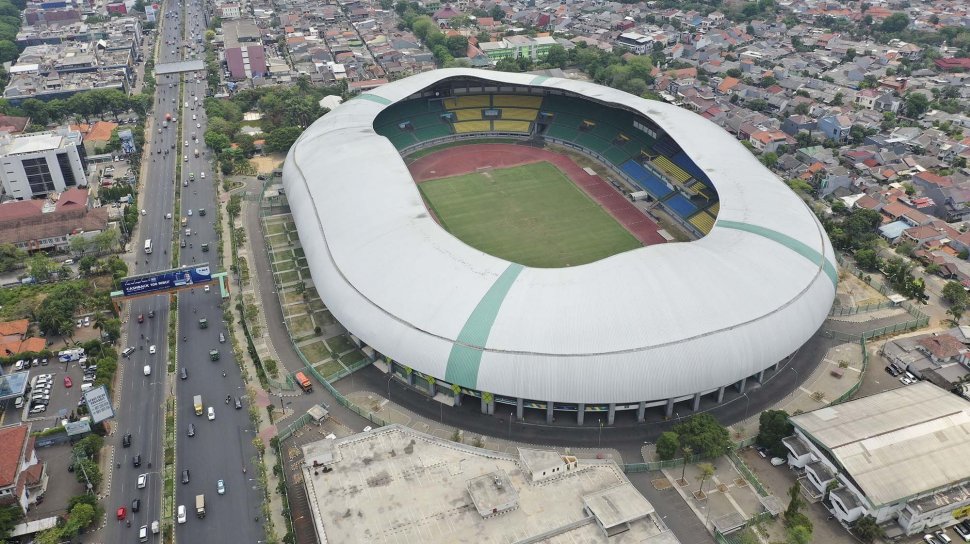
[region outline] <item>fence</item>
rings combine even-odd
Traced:
[[[653,471],[668,468],[680,467],[685,464],[683,458],[642,463],[632,463],[623,465],[624,472],[629,473],[637,473]],[[708,457],[702,454],[696,454],[688,458],[687,462],[693,464],[708,459]]]
[[[848,316],[872,312],[882,309],[893,307],[893,303],[890,301],[885,301],[875,304],[868,304],[864,306],[848,307],[833,307],[830,311],[829,316],[834,317]]]
[[[295,432],[308,424],[312,419],[309,414],[304,414],[277,434],[279,441],[281,442],[289,438]]]
[[[727,455],[734,465],[742,475],[757,492],[760,496],[765,497],[770,495],[763,485],[749,468],[743,460],[738,456],[734,450],[730,450]]]
[[[856,384],[852,386],[849,390],[830,403],[830,405],[838,404],[844,402],[852,397],[860,388],[868,368],[869,358],[865,335],[860,340],[860,344],[862,351],[862,369],[860,373],[859,378]]]

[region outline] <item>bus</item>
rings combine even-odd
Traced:
[[[144,250],[146,254],[151,254],[153,250],[152,241],[151,239],[146,239],[145,241]]]

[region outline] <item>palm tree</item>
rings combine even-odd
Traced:
[[[702,463],[698,465],[700,473],[697,477],[700,481],[699,493],[703,496],[703,488],[705,481],[714,475],[715,471],[715,467],[710,463]]]
[[[685,481],[685,476],[686,466],[688,461],[692,454],[692,447],[688,446],[683,446],[682,450],[683,460],[683,464],[681,482]]]

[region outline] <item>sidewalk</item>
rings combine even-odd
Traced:
[[[269,511],[278,539],[285,535],[287,526],[283,513],[283,502],[277,490],[279,480],[273,468],[278,462],[277,451],[270,446],[270,440],[277,435],[277,427],[270,421],[266,408],[271,402],[271,393],[262,389],[256,377],[256,367],[247,349],[240,349],[237,355],[239,364],[245,372],[247,387],[252,389],[257,397],[252,401],[257,405],[258,423],[258,434],[265,446],[263,460],[266,469],[267,485],[267,492],[269,499]],[[222,256],[222,270],[231,270],[232,260],[230,230],[235,226],[226,209],[229,200],[228,196],[219,189],[219,205],[224,217],[221,227],[225,250]],[[234,344],[238,342],[240,346],[245,346],[245,334],[238,317],[232,320],[232,333]],[[232,311],[237,303],[244,300],[246,289],[231,290],[227,306]],[[241,203],[243,208],[251,204],[244,199]],[[250,275],[251,280],[257,276],[252,271]],[[262,304],[257,303],[262,315]],[[243,217],[245,212],[241,212],[239,217]],[[251,234],[247,238],[247,247]]]

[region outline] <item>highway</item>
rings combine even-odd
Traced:
[[[224,403],[226,395],[244,396],[243,384],[228,342],[228,333],[223,323],[219,289],[215,284],[207,294],[201,287],[179,295],[178,366],[187,368],[188,380],[167,377],[169,304],[167,295],[133,299],[124,311],[123,346],[137,347],[135,352],[120,365],[120,401],[115,420],[117,431],[109,439],[116,463],[105,507],[109,517],[105,533],[108,543],[136,540],[138,528],[161,518],[163,447],[162,427],[167,386],[177,392],[176,505],[185,504],[188,516],[187,523],[177,526],[177,537],[184,542],[230,542],[255,541],[261,537],[260,494],[253,484],[256,471],[250,462],[257,453],[251,443],[255,435],[248,417],[249,399],[243,399],[243,410]],[[211,261],[213,273],[218,271],[216,180],[202,138],[206,126],[202,104],[205,94],[205,74],[157,75],[154,119],[145,141],[150,143],[143,157],[148,172],[139,189],[139,208],[145,210],[137,237],[130,242],[136,263],[132,275],[171,268],[174,222],[181,220],[174,212],[176,165],[181,162],[181,182],[195,176],[181,192],[180,210],[183,216],[192,208],[186,227],[192,229],[190,237],[180,225],[178,244],[183,238],[188,245],[180,250],[180,263],[188,266]],[[193,0],[184,9],[180,4],[166,3],[160,18],[156,65],[190,58],[193,52],[184,47],[191,40],[200,59],[203,49],[193,36],[202,38],[205,30],[198,0]],[[215,421],[193,415],[192,395],[202,394],[207,406],[215,405]],[[196,494],[206,494],[206,519],[196,519],[194,510]],[[182,136],[177,122],[163,128],[166,112],[182,122]],[[116,509],[124,505],[130,525],[115,518]],[[216,480],[225,479],[227,492],[222,497],[216,494]],[[188,423],[196,423],[197,433],[193,439],[185,436]],[[137,489],[138,474],[148,473],[147,487]],[[180,484],[182,469],[190,469],[191,481],[186,485]],[[209,361],[208,350],[219,349],[221,357],[217,362]],[[131,448],[122,448],[122,436],[132,433]],[[199,329],[198,318],[206,316],[209,328]],[[132,512],[132,500],[141,499],[140,512]],[[145,254],[145,239],[152,239],[153,252]],[[133,456],[141,455],[141,467],[133,467]],[[219,333],[227,334],[227,343],[219,343]],[[151,374],[146,376],[142,368],[150,364]],[[202,243],[208,243],[210,252],[202,252]],[[208,213],[202,218],[197,211],[204,207]],[[151,344],[156,346],[156,354],[149,354]],[[179,96],[180,80],[186,82]],[[182,19],[191,22],[183,29]]]

